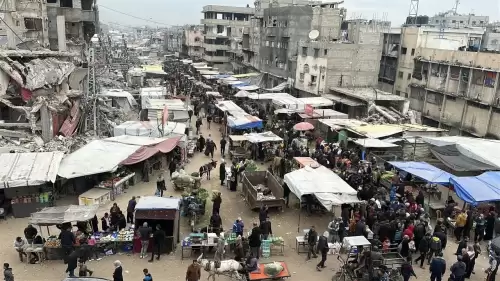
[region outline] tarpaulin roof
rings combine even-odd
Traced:
[[[397,147],[399,146],[392,143],[387,142],[377,139],[367,138],[363,138],[365,139],[352,139],[353,142],[363,147],[368,148],[390,148]]]
[[[495,167],[468,157],[464,155],[458,150],[456,145],[449,145],[445,146],[435,147],[430,148],[433,155],[447,166],[456,171],[479,171],[496,170],[497,168]]]
[[[268,131],[269,132],[243,134],[245,135],[244,136],[248,141],[253,143],[270,142],[274,142],[283,141],[283,139],[272,132]]]
[[[153,196],[146,196],[140,198],[136,205],[135,210],[145,210],[158,209],[169,210],[174,209],[178,210],[180,205],[180,199],[178,198],[169,198]]]
[[[235,86],[237,88],[243,91],[254,91],[259,89],[259,87],[255,85],[249,85],[239,84]]]
[[[310,157],[294,157],[293,159],[303,167],[308,166],[319,166],[320,164],[315,160]]]
[[[333,207],[343,204],[356,203],[361,201],[357,197],[357,191],[355,190],[335,173],[323,166],[312,168],[306,165],[306,167],[292,172],[285,175],[284,181],[295,195],[300,198],[304,195],[313,194],[327,210],[331,211]]]
[[[235,97],[248,97],[251,93],[245,90],[241,90],[237,92],[234,96]]]
[[[114,136],[128,135],[131,136],[154,137],[160,137],[161,133],[159,132],[158,123],[153,121],[127,121],[114,127]],[[163,127],[164,132],[163,137],[178,135],[184,135],[186,126],[186,124],[182,123],[170,122],[166,122]],[[174,116],[177,112],[179,111],[174,111]]]
[[[8,153],[0,154],[0,180],[3,184],[0,188],[40,185],[49,182],[55,182],[61,161],[64,155],[64,152],[42,152],[38,153]]]
[[[247,114],[237,114],[234,116],[227,116],[227,122],[229,127],[233,129],[241,130],[245,129],[262,128],[263,128],[263,125],[262,120],[257,117]]]
[[[500,168],[500,140],[495,140],[478,138],[455,136],[449,136],[445,137],[421,137],[424,141],[435,146],[443,146],[455,144],[459,152],[464,155],[477,161]]]
[[[390,161],[389,164],[395,167],[400,170],[402,170],[424,180],[430,183],[433,183],[447,185],[449,184],[450,178],[455,177],[455,176],[451,174],[429,164],[425,162],[414,162],[412,161],[406,162]]]
[[[454,189],[458,197],[470,204],[476,205],[479,203],[483,202],[500,201],[500,172],[486,172],[478,176],[472,177],[454,177],[450,178],[450,182],[454,187]]]
[[[330,100],[326,98],[322,97],[307,97],[303,98],[298,98],[299,101],[305,104],[310,105],[313,107],[322,107],[327,106],[325,107],[333,106],[334,103]]]
[[[156,144],[152,145],[143,145],[136,151],[126,159],[119,164],[126,165],[132,165],[144,161],[148,159],[154,155],[160,152],[167,153],[173,150],[177,146],[179,142],[182,137],[178,136],[167,139],[164,140]]]
[[[222,111],[225,112],[229,111],[230,112],[238,112],[247,113],[232,101],[226,100],[224,101],[219,101],[215,106]]]
[[[99,206],[97,205],[88,205],[90,206],[82,205],[71,205],[67,206],[63,206],[51,207],[45,208],[38,212],[31,214],[30,224],[41,225],[53,225],[72,222],[82,221],[86,221],[92,219],[96,214],[98,210]]]

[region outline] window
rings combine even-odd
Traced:
[[[271,42],[271,47],[274,47],[276,45],[274,43],[276,42],[272,41]]]
[[[411,73],[408,73],[407,76],[407,80],[410,80],[411,78]]]
[[[47,3],[57,3],[57,0],[47,0]]]
[[[403,72],[401,71],[399,71],[398,76],[398,78],[403,78]]]
[[[307,47],[302,47],[302,56],[307,56]]]
[[[317,76],[313,75],[311,75],[311,84],[315,84],[317,81]]]
[[[195,47],[194,50],[195,52],[199,52],[200,49],[197,47]]]
[[[24,18],[24,22],[26,30],[43,30],[42,19],[32,18]]]
[[[197,42],[201,41],[200,40],[200,38],[199,37],[195,37],[194,41]]]
[[[456,23],[456,20],[452,20],[452,23]]]
[[[476,21],[472,21],[472,24],[475,25],[476,23]]]
[[[465,21],[460,21],[461,24],[465,23],[463,22]]]
[[[407,51],[407,49],[408,48],[404,47],[401,49],[401,53],[404,55],[406,55]]]
[[[304,81],[304,73],[300,73],[299,80],[300,81]]]
[[[315,48],[314,51],[314,56],[315,58],[319,57],[319,49]]]
[[[307,64],[305,64],[303,69],[304,71],[304,73],[309,73],[309,65]]]
[[[217,25],[217,34],[223,33],[224,31],[224,26],[222,25]]]
[[[328,49],[324,49],[324,56],[327,56],[328,54]]]
[[[436,23],[439,23],[439,20],[436,20]]]
[[[415,49],[412,48],[411,52],[411,56],[414,56],[415,54]]]
[[[73,0],[60,0],[60,7],[69,8],[73,8]]]
[[[484,24],[484,21],[480,21],[480,24]]]

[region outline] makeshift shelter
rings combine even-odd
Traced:
[[[100,96],[105,97],[111,99],[111,106],[119,108],[124,110],[125,111],[130,111],[135,107],[138,105],[131,93],[124,91],[121,89],[112,89],[100,94]]]
[[[416,177],[420,178],[430,183],[445,185],[448,185],[450,178],[455,177],[455,176],[449,173],[431,165],[425,162],[414,162],[412,161],[406,162],[390,161],[389,164],[393,166],[397,169],[402,170],[407,173],[411,174]]]
[[[127,121],[123,123],[114,127],[114,136],[128,135],[131,136],[155,137],[160,137],[181,136],[185,134],[186,124],[173,122],[168,122],[163,125],[163,136],[159,130],[162,126],[159,126],[158,122],[152,121]],[[178,112],[174,112],[174,116]]]
[[[153,99],[163,99],[167,96],[166,95],[167,92],[165,87],[150,87],[146,88],[141,88],[140,90],[141,108],[145,109],[146,108],[150,107],[150,100]]]
[[[234,130],[254,129],[256,128],[260,129],[263,128],[263,124],[262,120],[257,117],[247,114],[243,114],[239,113],[231,116],[227,116],[227,123],[228,127]],[[232,112],[235,113],[237,112]]]
[[[305,195],[311,194],[315,196],[318,200],[327,210],[332,211],[334,206],[339,206],[343,204],[357,203],[361,201],[357,197],[357,191],[355,190],[335,173],[323,166],[321,166],[314,168],[307,166],[303,168],[292,172],[285,175],[284,180],[292,192],[299,198]]]
[[[167,198],[152,196],[146,196],[139,199],[135,208],[135,227],[137,228],[143,225],[144,222],[147,222],[149,226],[155,229],[158,224],[166,234],[166,240],[161,251],[163,253],[169,253],[175,251],[176,244],[180,242],[179,233],[180,235],[180,207],[181,199],[177,198]],[[141,250],[139,237],[138,239],[134,239],[134,250]],[[155,243],[150,243],[150,247],[147,251],[151,251],[151,246]]]
[[[383,141],[378,139],[366,138],[362,138],[364,139],[352,139],[351,141],[360,146],[366,148],[393,148],[398,147],[398,145],[388,142]]]
[[[245,134],[244,136],[248,141],[252,143],[271,142],[278,142],[283,141],[283,139],[272,132],[268,131],[269,132],[257,133],[253,133]]]
[[[29,222],[31,224],[43,226],[47,226],[59,224],[75,222],[82,221],[87,221],[93,218],[97,213],[99,206],[97,205],[84,206],[76,205],[71,205],[67,206],[63,206],[51,207],[45,208],[38,212],[31,214]]]
[[[457,196],[465,202],[474,205],[484,202],[489,202],[500,201],[500,172],[486,172],[480,175],[472,177],[451,177],[449,180],[453,186]]]

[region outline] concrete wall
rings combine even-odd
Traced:
[[[322,94],[328,92],[326,80],[326,72],[328,61],[327,57],[323,53],[319,55],[321,56],[315,57],[313,55],[303,56],[299,56],[297,59],[297,67],[295,79],[295,88],[296,88],[302,91],[314,94]],[[316,81],[312,82],[312,77],[314,77]],[[319,51],[319,52],[324,52],[324,49]]]

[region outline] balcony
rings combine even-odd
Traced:
[[[96,20],[96,13],[95,11],[87,10],[83,10],[82,13],[82,21],[89,22],[95,22]]]
[[[204,55],[203,58],[205,60],[208,62],[219,62],[223,63],[228,62],[230,61],[229,57],[223,56],[212,56]]]
[[[65,17],[65,21],[68,22],[81,22],[83,19],[82,9],[68,8],[62,8],[58,7],[57,10],[57,15],[62,15]],[[48,9],[50,9],[49,6]]]
[[[206,25],[230,25],[232,21],[231,20],[219,19],[201,19],[201,24]]]
[[[227,45],[209,44],[206,43],[202,45],[206,51],[209,51],[214,52],[218,50],[222,50],[226,51],[230,49],[231,48]]]

